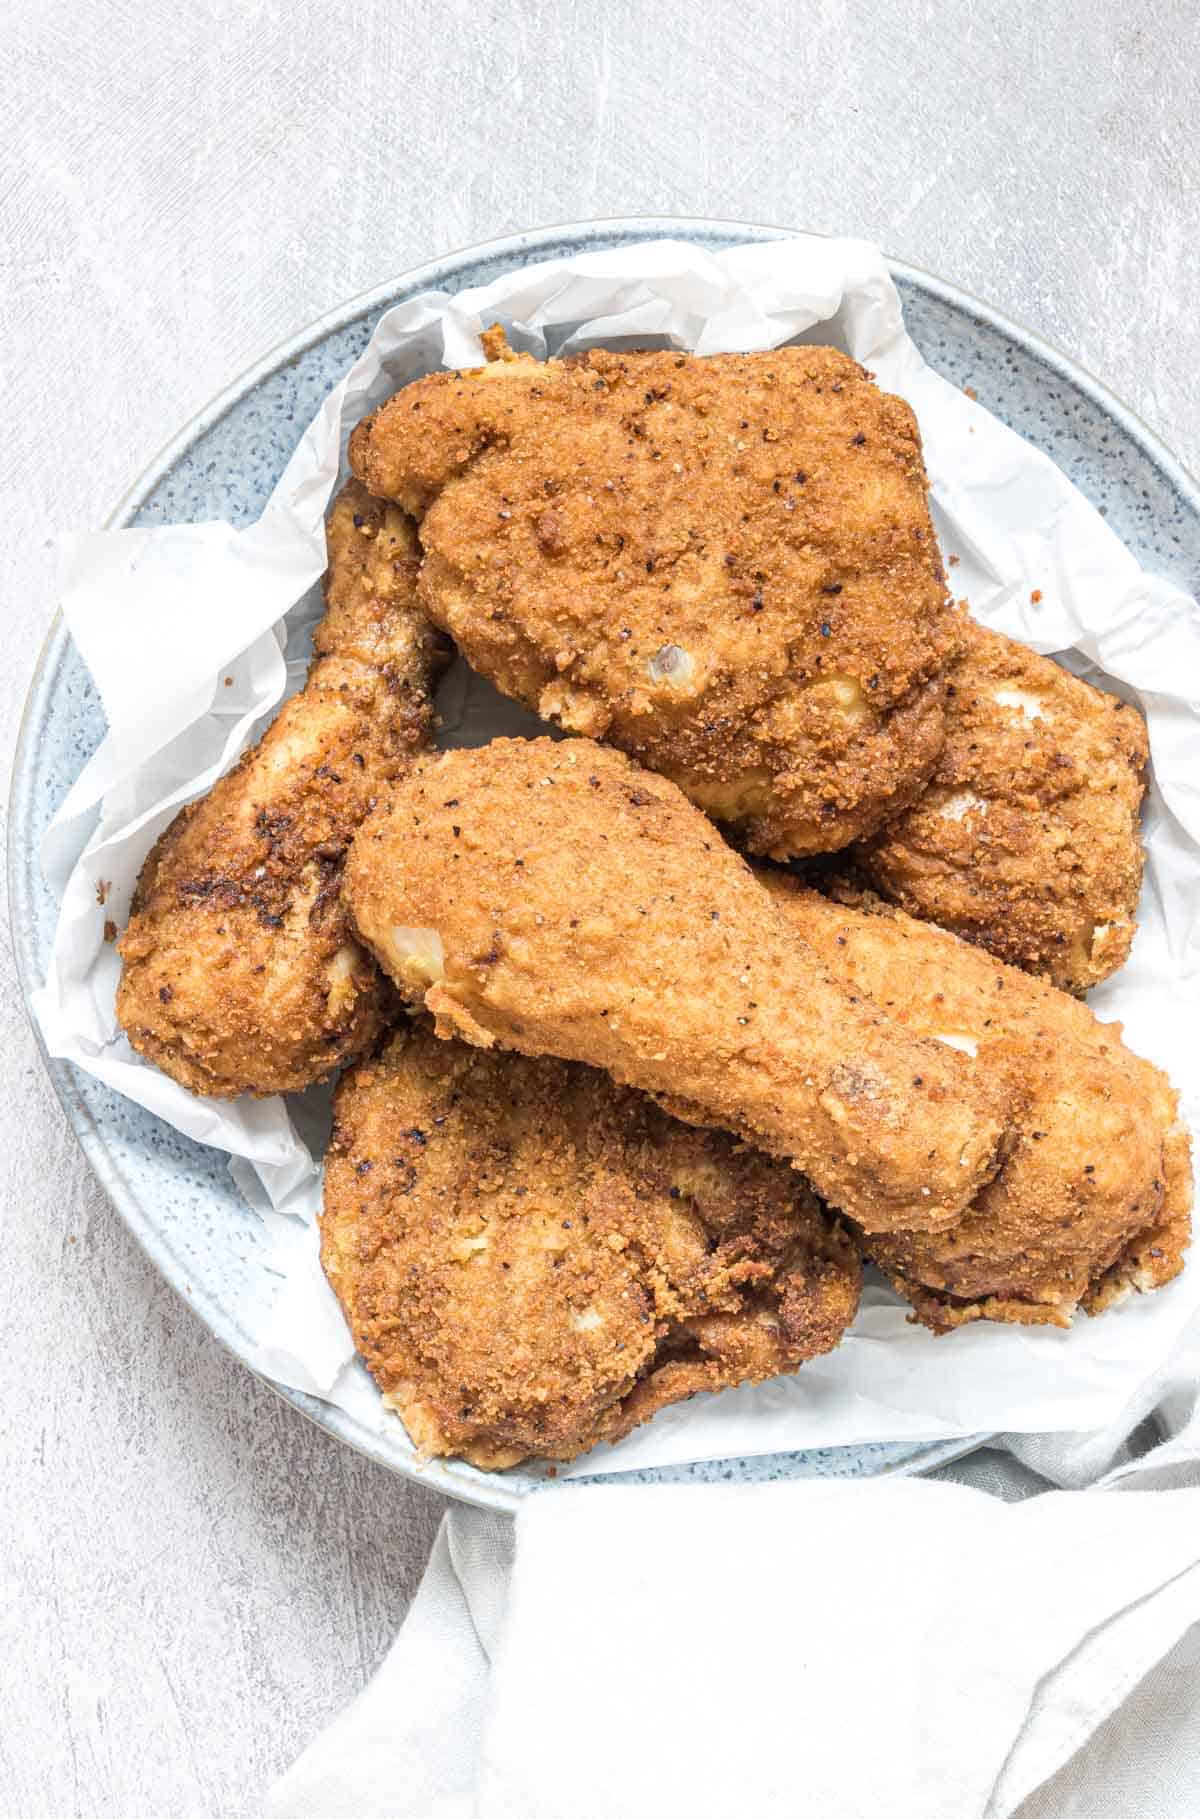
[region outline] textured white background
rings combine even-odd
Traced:
[[[807,0],[807,4],[441,0],[0,0],[0,510],[4,624],[0,737],[6,771],[26,682],[53,609],[53,533],[100,522],[129,480],[185,420],[252,359],[341,299],[442,251],[529,225],[618,213],[702,213],[868,235],[1030,322],[1115,386],[1194,468],[1200,467],[1200,322],[1195,244],[1200,223],[1200,11],[1192,0]],[[4,1263],[0,1278],[0,1812],[26,1819],[238,1819],[258,1812],[262,1787],[366,1677],[401,1617],[428,1548],[441,1504],[342,1450],[246,1375],[155,1277],[92,1182],[40,1071],[4,948],[0,1096]]]

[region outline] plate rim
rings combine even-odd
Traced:
[[[6,857],[12,936],[22,999],[41,1061],[85,1159],[136,1243],[179,1298],[238,1363],[324,1431],[401,1476],[462,1501],[511,1514],[531,1491],[506,1486],[504,1474],[482,1475],[458,1461],[405,1461],[376,1449],[337,1419],[342,1412],[308,1394],[274,1382],[247,1360],[235,1342],[222,1309],[207,1294],[188,1292],[165,1266],[155,1234],[109,1152],[76,1085],[72,1065],[49,1056],[29,1004],[38,980],[24,870],[31,856],[17,851],[17,831],[30,778],[34,720],[70,636],[57,607],[38,654],[22,708],[13,758]],[[403,270],[337,304],[272,346],[222,387],[156,451],[122,493],[103,523],[105,529],[125,526],[185,452],[269,376],[359,318],[394,302],[398,293],[438,287],[451,275],[488,257],[540,257],[548,247],[570,240],[578,246],[601,234],[620,235],[630,242],[662,238],[697,241],[702,234],[763,243],[815,231],[701,216],[632,215],[594,218],[558,223],[477,242]],[[889,272],[1014,340],[1116,419],[1200,517],[1200,484],[1145,420],[1096,376],[1040,334],[964,289],[918,266],[884,254]],[[989,1435],[976,1435],[914,1443],[914,1453],[873,1475],[910,1475],[950,1463],[987,1442]],[[617,1473],[605,1481],[623,1482]]]

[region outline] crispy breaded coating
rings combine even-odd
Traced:
[[[796,934],[815,949],[850,990],[861,992],[911,1030],[949,1042],[973,1057],[974,1067],[1009,1080],[1025,1097],[1016,1142],[999,1171],[955,1226],[935,1233],[893,1231],[870,1237],[868,1250],[929,1328],[940,1333],[978,1318],[1066,1326],[1078,1306],[1097,1313],[1132,1288],[1151,1291],[1178,1275],[1189,1240],[1192,1191],[1190,1140],[1179,1114],[1178,1097],[1163,1072],[1123,1046],[1120,1024],[1100,1022],[1085,1004],[868,895],[856,907],[828,901],[779,873],[765,879]]]
[[[1008,1096],[943,1045],[916,1038],[837,985],[743,862],[675,786],[590,740],[502,740],[421,762],[391,793],[391,809],[366,823],[348,860],[344,891],[356,928],[409,997],[434,1013],[440,1034],[603,1066],[619,1081],[652,1092],[679,1115],[724,1126],[802,1168],[827,1203],[850,1212],[866,1229],[933,1228],[952,1222],[997,1167],[1008,1124]]]
[[[1148,751],[1145,724],[1136,709],[1078,679],[1056,663],[964,618],[965,647],[949,678],[946,743],[929,789],[853,856],[873,884],[910,913],[939,923],[1013,964],[1077,993],[1099,983],[1125,963],[1132,940],[1144,861],[1138,823]]]
[[[400,1029],[382,1055],[349,1071],[338,1085],[322,1222],[322,1261],[369,1369],[421,1453],[460,1455],[489,1470],[532,1456],[568,1460],[603,1439],[616,1440],[664,1406],[700,1391],[772,1377],[834,1347],[856,1310],[861,1269],[856,1249],[795,1172],[719,1132],[681,1125],[644,1097],[583,1066],[485,1051],[438,1039],[424,1023]]]
[[[472,372],[433,374],[406,387],[353,433],[350,462],[372,491],[398,500],[421,521],[421,598],[476,670],[562,728],[612,742],[674,781],[756,852],[781,858],[838,849],[872,831],[915,798],[931,774],[943,741],[944,668],[955,647],[955,625],[927,507],[927,482],[916,421],[906,402],[878,390],[861,367],[833,348],[789,347],[763,353],[698,357],[675,352],[591,353],[569,362],[507,356]]]
[[[338,893],[347,845],[374,798],[431,739],[433,684],[449,653],[415,602],[415,578],[419,555],[412,523],[395,507],[372,499],[352,480],[336,499],[328,523],[327,611],[314,636],[314,658],[305,689],[286,704],[263,738],[207,796],[181,810],[146,858],[120,948],[124,964],[117,999],[118,1018],[135,1048],[192,1092],[222,1097],[301,1090],[374,1043],[394,999],[375,965],[351,934]]]

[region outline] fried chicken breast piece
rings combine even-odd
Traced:
[[[422,762],[392,791],[390,812],[373,815],[354,842],[343,891],[357,930],[410,999],[434,1013],[440,1034],[603,1066],[618,1081],[654,1093],[677,1115],[724,1126],[802,1169],[826,1202],[851,1213],[866,1229],[932,1228],[952,1222],[997,1167],[1008,1124],[1009,1096],[951,1050],[913,1035],[843,989],[801,941],[753,874],[677,787],[590,740],[504,740]]]
[[[421,600],[481,674],[558,726],[615,744],[674,781],[755,852],[781,858],[838,849],[871,832],[914,799],[931,775],[943,742],[944,669],[955,647],[955,621],[930,520],[919,432],[908,404],[878,390],[860,366],[832,348],[790,347],[763,353],[698,357],[674,352],[590,353],[574,361],[541,363],[509,354],[476,371],[433,374],[404,388],[353,433],[350,462],[373,492],[398,500],[421,521]]]
[[[1174,1090],[1161,1070],[1124,1047],[1120,1024],[1100,1022],[1084,1003],[867,894],[854,906],[828,901],[782,873],[764,880],[796,934],[814,949],[849,990],[863,994],[910,1030],[953,1045],[968,1055],[974,1068],[1007,1078],[1025,1099],[1015,1143],[998,1173],[954,1226],[936,1233],[892,1231],[869,1238],[868,1251],[930,1329],[940,1333],[977,1319],[1067,1326],[1078,1306],[1097,1313],[1131,1289],[1153,1291],[1179,1274],[1190,1238],[1192,1187],[1190,1142]]]
[[[399,1029],[381,1056],[349,1070],[338,1084],[321,1226],[323,1263],[367,1366],[421,1453],[459,1455],[488,1470],[532,1456],[563,1460],[626,1434],[660,1408],[698,1392],[772,1377],[834,1347],[857,1308],[860,1266],[856,1248],[795,1172],[719,1132],[685,1126],[597,1070],[554,1060],[505,1055],[438,1040],[424,1022]]]
[[[124,963],[117,999],[117,1015],[134,1048],[194,1093],[223,1097],[302,1090],[375,1042],[394,998],[378,970],[350,932],[338,892],[347,846],[373,799],[432,738],[432,688],[449,652],[416,603],[415,580],[419,556],[413,525],[395,506],[370,499],[354,480],[337,497],[328,520],[327,611],[314,636],[314,658],[304,690],[287,702],[261,741],[204,798],[182,809],[145,859],[120,951]]]
[[[964,648],[949,676],[946,743],[929,789],[853,855],[873,885],[912,914],[939,923],[998,957],[1079,993],[1105,979],[1126,961],[1132,939],[1144,857],[1138,828],[1149,744],[1138,710],[1076,678],[1058,664],[963,617]]]

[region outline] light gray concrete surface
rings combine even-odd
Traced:
[[[1200,220],[1200,13],[1191,0],[861,0],[783,4],[456,0],[0,0],[0,356],[6,413],[0,447],[4,652],[0,675],[0,744],[7,767],[27,679],[54,606],[53,534],[99,523],[131,477],[182,423],[246,364],[334,303],[436,253],[530,225],[618,213],[697,213],[854,232],[956,281],[1038,328],[1115,386],[1195,469],[1200,463],[1200,336],[1195,247]],[[235,1819],[258,1812],[263,1784],[363,1682],[401,1617],[432,1537],[440,1502],[339,1449],[229,1360],[153,1274],[90,1179],[40,1071],[5,954],[0,1124],[5,1267],[0,1275],[0,1687],[0,1812],[26,1819]]]

